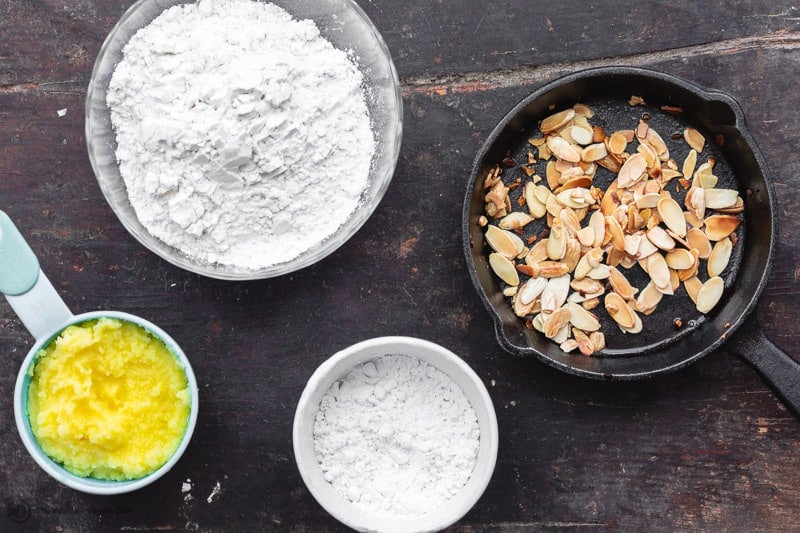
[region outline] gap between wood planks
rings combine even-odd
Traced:
[[[438,76],[427,76],[405,77],[401,81],[403,95],[421,94],[432,96],[456,93],[464,93],[527,85],[533,82],[543,82],[568,72],[602,66],[646,66],[654,63],[709,54],[733,54],[752,49],[762,48],[791,50],[800,49],[800,32],[780,31],[769,35],[745,37],[666,50],[611,58],[572,62],[563,62],[537,66],[522,66],[517,68],[480,72],[457,73]],[[85,95],[87,80],[68,80],[34,81],[0,84],[0,96],[8,94]]]
[[[439,76],[428,76],[408,77],[401,80],[403,96],[418,94],[433,96],[442,96],[449,93],[465,93],[528,85],[539,82],[544,82],[566,73],[601,66],[647,66],[655,63],[703,55],[721,55],[734,54],[753,49],[772,49],[791,50],[800,49],[800,33],[782,31],[770,35],[746,37],[665,50],[625,56],[573,62],[565,62],[536,66],[522,66],[517,68],[480,72],[457,73]]]

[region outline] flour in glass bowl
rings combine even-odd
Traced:
[[[107,96],[117,143],[116,157],[132,205],[140,222],[151,234],[196,261],[257,270],[290,261],[330,237],[356,210],[368,185],[370,166],[376,147],[363,88],[363,76],[352,58],[322,37],[312,20],[296,20],[277,5],[251,0],[204,0],[169,8],[130,39],[113,74]]]
[[[337,382],[323,395],[313,427],[315,455],[327,481],[343,496],[363,511],[378,516],[398,518],[418,517],[440,508],[468,482],[475,467],[480,443],[480,433],[476,413],[461,389],[450,377],[428,363],[406,355],[386,355],[359,365]]]

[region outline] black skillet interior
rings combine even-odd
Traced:
[[[772,212],[772,196],[766,167],[745,126],[743,114],[737,103],[725,93],[705,90],[667,74],[637,68],[608,67],[579,72],[557,80],[537,90],[517,105],[495,128],[476,158],[465,200],[463,218],[464,247],[470,274],[481,298],[494,319],[497,339],[503,347],[514,354],[536,357],[567,372],[599,379],[636,379],[680,368],[715,349],[734,331],[754,307],[768,276],[775,233]],[[643,115],[668,144],[671,156],[681,165],[690,148],[683,139],[671,139],[672,135],[687,126],[695,127],[706,136],[706,147],[698,159],[698,165],[711,156],[718,160],[713,173],[720,178],[718,187],[737,189],[745,200],[744,222],[738,230],[739,240],[724,276],[726,286],[723,299],[708,316],[699,314],[682,286],[674,296],[663,298],[655,313],[643,318],[644,331],[637,335],[623,334],[603,309],[598,309],[608,349],[593,357],[563,353],[558,346],[536,331],[526,328],[523,320],[514,315],[509,302],[502,294],[503,285],[488,267],[488,249],[477,221],[484,210],[483,180],[487,172],[509,156],[519,163],[525,162],[529,138],[539,135],[538,125],[542,118],[556,111],[570,107],[577,102],[589,105],[596,114],[590,121],[610,132],[620,129],[633,129]],[[646,275],[635,267],[626,273],[633,284],[641,289],[646,283]],[[602,168],[595,178],[595,185],[604,189],[614,177]],[[524,176],[518,166],[504,171],[504,180],[509,183]],[[682,205],[685,192],[674,180],[670,185],[671,194]],[[645,99],[646,106],[630,106],[628,102],[632,94]],[[544,221],[526,227],[527,234],[536,234],[544,228]],[[683,108],[679,115],[661,111],[664,105]],[[544,177],[544,164],[539,162],[536,170]],[[700,279],[707,279],[703,262]],[[674,323],[678,317],[684,326],[677,328]],[[519,195],[517,191],[512,194],[512,201]]]

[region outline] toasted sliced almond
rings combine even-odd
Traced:
[[[604,334],[600,331],[594,331],[589,334],[589,339],[592,344],[595,353],[603,350],[606,346]]]
[[[573,338],[569,338],[559,345],[559,347],[564,353],[569,353],[573,351],[578,348],[578,342]]]
[[[697,248],[693,248],[688,251],[692,254],[694,261],[692,265],[689,268],[678,271],[678,275],[679,281],[684,281],[689,278],[696,276],[699,269],[699,254]],[[674,286],[674,290],[676,289]]]
[[[744,209],[744,203],[742,198],[738,197],[736,201],[732,206],[725,208],[717,208],[716,210],[721,213],[730,214],[735,214],[742,213]]]
[[[517,294],[522,304],[526,305],[535,301],[541,294],[548,284],[547,279],[539,277],[537,278],[531,278],[524,283],[520,288]]]
[[[545,325],[547,318],[544,313],[540,312],[534,316],[531,322],[532,327],[537,331],[544,333],[545,329]]]
[[[705,193],[706,189],[699,187],[691,187],[687,193],[685,199],[685,207],[698,219],[704,218],[706,206]]]
[[[502,229],[494,225],[488,225],[485,235],[486,242],[495,252],[499,253],[508,259],[513,259],[521,252],[524,247],[524,242],[516,235],[508,231]]]
[[[631,256],[635,256],[638,252],[641,243],[642,235],[638,233],[634,234],[624,234],[624,249],[625,253]]]
[[[632,286],[625,276],[615,267],[609,267],[610,274],[608,280],[614,291],[626,300],[630,300],[634,298],[638,290]]]
[[[676,201],[669,197],[665,197],[658,201],[657,210],[661,219],[667,227],[680,237],[684,237],[687,231],[685,218],[682,210]]]
[[[593,212],[589,220],[588,226],[594,230],[594,240],[593,247],[599,247],[603,242],[605,235],[605,218],[601,210]]]
[[[600,303],[599,297],[595,297],[591,298],[588,298],[584,300],[581,304],[584,308],[588,310],[592,310],[598,307]]]
[[[587,276],[593,279],[599,280],[602,279],[607,279],[610,275],[609,266],[605,264],[600,264],[593,268],[588,272]]]
[[[587,105],[581,103],[577,103],[572,106],[576,114],[584,117],[589,119],[594,117],[594,113],[592,109]]]
[[[570,313],[566,308],[562,307],[549,314],[548,318],[546,314],[542,319],[547,321],[544,324],[544,332],[545,336],[551,339],[554,339],[561,329],[569,323]]]
[[[492,269],[498,277],[508,284],[514,286],[519,285],[519,276],[513,262],[501,254],[499,253],[491,253],[489,256],[489,262]]]
[[[705,189],[705,206],[711,209],[723,209],[732,207],[736,204],[739,197],[738,191],[730,189],[707,188],[709,189]]]
[[[611,237],[611,242],[613,246],[619,250],[624,251],[625,249],[625,243],[624,234],[621,226],[617,219],[613,216],[606,216],[606,231]]]
[[[570,122],[575,115],[575,109],[565,109],[565,110],[558,112],[543,119],[540,125],[541,133],[547,134],[561,128]]]
[[[588,278],[581,279],[575,279],[570,282],[570,287],[574,290],[583,295],[587,294],[602,293],[604,290],[604,285],[601,281]]]
[[[696,180],[700,187],[708,189],[716,187],[718,182],[718,178],[716,175],[709,173],[703,174],[698,176],[697,180]]]
[[[694,303],[697,304],[697,299],[698,293],[703,284],[696,276],[687,279],[683,281],[684,287],[686,289],[687,293]]]
[[[564,207],[553,193],[548,198],[545,206],[548,214],[554,216],[552,217],[557,217],[560,212]]]
[[[597,316],[585,309],[580,305],[576,303],[566,303],[565,306],[570,312],[570,323],[577,328],[584,331],[595,331],[600,329],[600,323]]]
[[[654,245],[662,250],[669,252],[675,248],[675,241],[664,229],[659,226],[652,227],[646,233],[648,240]]]
[[[541,202],[538,198],[535,193],[537,186],[531,182],[527,182],[524,187],[523,191],[527,207],[530,215],[536,219],[544,217],[546,213],[545,203]]]
[[[569,268],[567,264],[563,262],[553,261],[542,261],[542,262],[532,265],[531,266],[533,277],[538,277],[553,278],[569,273]]]
[[[696,166],[698,153],[695,149],[691,149],[688,154],[683,164],[682,169],[683,176],[690,178],[693,176]]]
[[[534,220],[531,216],[523,212],[515,211],[507,215],[498,221],[498,225],[501,229],[510,230],[522,229],[529,223]]]
[[[704,147],[705,139],[703,135],[697,130],[690,127],[684,128],[683,135],[688,145],[698,153],[702,152]]]
[[[695,261],[694,257],[688,250],[681,248],[670,251],[666,254],[665,259],[666,262],[669,267],[674,270],[684,270],[693,266]]]
[[[592,184],[592,179],[588,176],[583,174],[576,177],[570,178],[563,182],[554,192],[557,194],[568,189],[581,188],[588,189]]]
[[[536,308],[539,307],[537,301],[531,301],[527,303],[523,303],[518,293],[512,300],[513,304],[513,308],[515,315],[522,318],[530,315],[534,313]]]
[[[572,333],[577,344],[578,344],[578,348],[581,353],[586,356],[591,356],[594,352],[594,348],[587,334],[578,328],[572,328]]]
[[[702,228],[705,222],[703,218],[699,218],[693,213],[689,211],[684,212],[684,217],[688,225],[694,228]]]
[[[635,255],[636,259],[643,259],[647,257],[652,254],[659,252],[659,248],[658,248],[651,242],[649,238],[644,237],[640,239],[640,243],[638,251]]]
[[[720,300],[724,289],[724,282],[722,278],[718,276],[709,278],[705,283],[704,282],[697,293],[696,304],[697,310],[702,313],[705,314],[711,311],[717,304]]]
[[[587,128],[580,126],[576,125],[569,128],[569,134],[572,139],[578,144],[584,146],[591,144],[593,136],[593,131],[591,128]]]
[[[581,245],[588,248],[594,246],[595,232],[593,228],[588,226],[579,230],[576,235]]]
[[[636,207],[639,209],[652,208],[656,208],[659,201],[663,196],[659,193],[647,193],[640,196],[636,199]]]
[[[643,324],[641,319],[638,314],[634,311],[633,313],[634,317],[634,326],[627,328],[620,325],[620,328],[623,333],[637,334],[641,332],[643,328]]]
[[[617,179],[617,186],[623,189],[632,185],[641,179],[645,174],[647,163],[645,158],[641,154],[637,153],[628,158],[623,164],[619,171]]]
[[[638,311],[646,315],[651,314],[656,308],[663,296],[663,293],[658,290],[653,282],[651,280],[640,293],[636,300],[636,307]]]
[[[561,172],[557,169],[554,161],[549,161],[546,166],[546,170],[545,175],[550,190],[554,190],[558,188],[560,184],[560,180]]]
[[[622,327],[631,328],[635,325],[636,321],[635,313],[632,309],[621,296],[614,292],[610,292],[605,296],[604,303],[606,309],[611,317]]]
[[[561,137],[555,136],[551,136],[547,138],[547,145],[551,152],[557,157],[562,160],[573,163],[578,163],[581,159],[581,154],[577,147]]]
[[[698,251],[699,258],[706,260],[711,252],[711,245],[705,233],[701,230],[697,228],[688,229],[686,236],[686,240],[690,246]]]
[[[625,150],[627,146],[628,141],[624,134],[620,131],[616,131],[609,136],[606,140],[607,150],[612,153],[616,155],[622,154]]]
[[[545,261],[548,259],[547,252],[547,239],[541,239],[536,242],[531,248],[528,253],[525,257],[526,264],[531,265]]]
[[[735,231],[741,223],[741,221],[738,217],[730,215],[714,215],[705,219],[705,232],[709,240],[714,241],[718,241],[723,239]]]
[[[596,143],[586,146],[581,152],[581,160],[588,162],[592,162],[600,160],[608,155],[605,144],[603,143]]]
[[[655,129],[649,127],[645,139],[645,140],[656,153],[661,161],[666,162],[669,158],[669,153],[667,145]]]
[[[547,253],[550,260],[557,261],[561,260],[564,256],[566,252],[567,237],[564,235],[564,231],[559,222],[558,224],[554,224],[550,231],[547,241]]]
[[[719,276],[727,267],[729,263],[733,247],[731,239],[726,237],[715,244],[708,258],[707,266],[707,270],[709,277]]]
[[[589,205],[587,200],[591,197],[588,190],[583,188],[572,188],[574,189],[563,190],[556,195],[557,201],[563,206],[578,209]],[[594,201],[592,198],[592,204]]]
[[[567,245],[565,255],[561,262],[567,265],[568,272],[572,272],[576,267],[581,257],[581,245],[577,239],[578,238],[570,237],[567,241]]]
[[[669,268],[664,258],[661,254],[657,253],[649,256],[645,259],[646,271],[658,289],[665,294],[672,294],[671,283]]]
[[[541,294],[542,310],[546,313],[554,311],[564,305],[567,299],[570,287],[570,276],[567,274],[555,277],[549,279]]]

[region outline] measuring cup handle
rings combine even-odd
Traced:
[[[0,210],[0,288],[12,308],[29,331],[37,340],[61,328],[73,316],[49,280],[41,270],[35,254],[6,213]]]
[[[756,319],[751,319],[749,323],[743,324],[739,331],[734,338],[733,351],[754,368],[782,401],[796,416],[800,417],[800,364],[770,341],[764,334]]]

